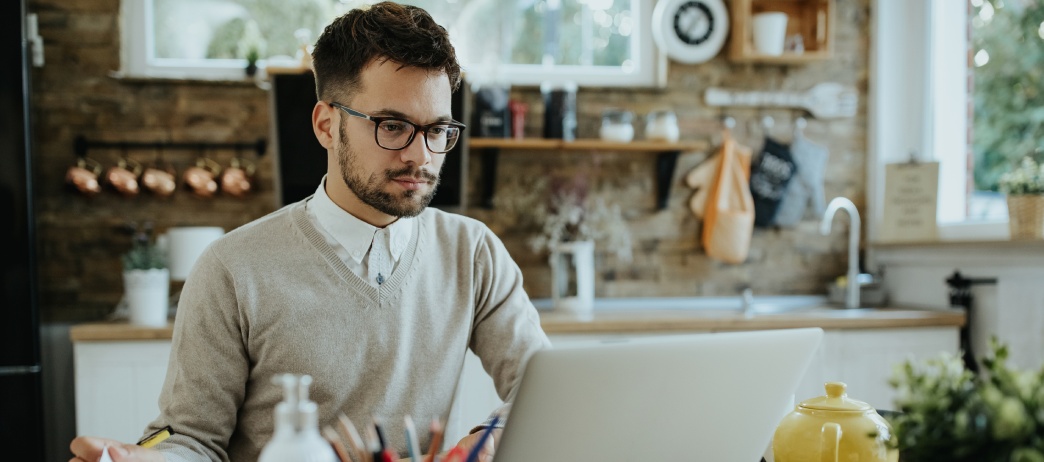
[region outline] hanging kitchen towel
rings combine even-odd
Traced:
[[[708,256],[720,261],[736,264],[744,262],[748,255],[754,220],[754,205],[748,184],[749,183],[751,150],[737,143],[727,133],[718,152],[719,161],[714,183],[708,195],[702,230],[702,243]]]
[[[816,218],[822,214],[825,208],[823,186],[824,173],[829,152],[823,147],[809,140],[798,133],[790,146],[791,155],[796,167],[796,178],[792,179],[788,184],[775,216],[775,225],[785,227],[794,226],[804,218],[810,208]]]
[[[754,203],[755,220],[754,224],[758,227],[767,227],[773,225],[775,215],[788,183],[794,175],[796,169],[788,146],[767,136],[760,154],[752,165],[750,175],[750,190]]]

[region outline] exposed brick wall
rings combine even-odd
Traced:
[[[33,104],[38,233],[43,314],[45,321],[73,321],[99,318],[111,312],[122,292],[119,256],[130,244],[115,228],[126,221],[154,220],[160,230],[175,225],[221,226],[229,230],[276,209],[271,153],[259,159],[259,191],[247,200],[221,196],[202,201],[181,190],[168,201],[146,195],[128,199],[109,192],[88,199],[65,189],[63,175],[75,159],[71,143],[78,134],[95,140],[250,141],[269,135],[268,93],[252,84],[119,80],[109,74],[119,68],[118,0],[29,0],[29,10],[39,14],[40,32],[45,41],[47,66],[33,70]],[[520,152],[500,155],[498,194],[512,194],[519,184],[508,179],[591,170],[597,187],[621,202],[635,239],[634,261],[626,263],[600,251],[596,294],[609,297],[643,296],[732,295],[740,285],[752,285],[756,294],[822,293],[824,283],[844,271],[845,236],[819,237],[814,219],[792,229],[756,230],[748,263],[728,266],[707,259],[697,239],[699,224],[685,205],[691,193],[679,178],[705,157],[705,152],[681,155],[665,211],[655,209],[655,155],[627,153],[597,155]],[[677,112],[684,139],[717,139],[719,110],[702,104],[702,90],[711,85],[753,89],[805,90],[820,81],[834,81],[859,87],[861,103],[856,118],[828,121],[809,120],[806,136],[831,150],[826,176],[826,196],[846,195],[862,206],[865,197],[866,111],[869,0],[838,0],[835,57],[825,62],[789,67],[730,63],[722,56],[700,66],[671,63],[666,90],[605,90],[581,88],[578,97],[581,137],[596,137],[602,108],[622,107],[640,114],[666,106]],[[527,237],[494,210],[473,208],[464,212],[485,221],[501,236],[522,269],[531,297],[548,297],[550,284],[546,256],[529,251]],[[793,113],[788,110],[736,110],[727,111],[740,122],[734,132],[739,140],[755,148],[761,145],[756,120],[766,114],[776,118],[775,136],[789,140]],[[526,134],[539,136],[542,109],[536,89],[516,89],[512,95],[530,103]],[[195,162],[195,152],[169,151],[164,154],[180,171]],[[109,166],[118,158],[119,152],[91,151],[90,156]],[[226,166],[233,152],[213,152],[208,154]],[[133,152],[132,158],[147,162],[155,153]],[[639,138],[643,123],[635,121]]]

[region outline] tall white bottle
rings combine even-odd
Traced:
[[[283,374],[273,378],[274,383],[283,386],[284,400],[277,404],[274,412],[275,424],[274,434],[261,452],[258,462],[338,462],[338,458],[329,443],[321,436],[318,426],[317,404],[309,399],[308,392],[312,379],[307,375],[299,376],[291,374]]]

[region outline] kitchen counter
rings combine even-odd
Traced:
[[[586,333],[715,331],[781,329],[787,328],[818,327],[826,329],[875,329],[892,328],[962,326],[966,323],[964,311],[957,309],[865,308],[855,309],[842,309],[826,307],[795,309],[777,313],[755,314],[747,318],[738,310],[710,309],[644,309],[638,308],[595,310],[590,317],[582,318],[570,314],[541,310],[541,323],[545,331],[550,334]],[[70,335],[72,341],[169,340],[172,335],[172,324],[158,328],[137,326],[118,321],[82,323],[71,328]]]
[[[843,309],[824,307],[818,307],[777,313],[757,314],[748,317],[738,310],[621,310],[594,311],[593,315],[585,319],[564,313],[544,312],[541,316],[541,324],[547,333],[677,332],[690,331],[718,331],[755,330],[818,327],[825,329],[876,329],[893,328],[963,326],[965,322],[965,313],[958,309],[863,308],[857,309]]]

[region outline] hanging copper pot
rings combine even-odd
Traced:
[[[197,160],[195,165],[186,169],[183,173],[183,181],[192,193],[198,197],[205,198],[211,198],[216,194],[219,188],[218,180],[221,170],[221,166],[216,161],[204,156],[200,156]]]
[[[245,197],[253,190],[254,176],[256,168],[254,163],[237,155],[230,160],[230,165],[221,175],[221,179],[220,183],[222,192],[234,197]]]
[[[74,190],[87,196],[93,196],[101,192],[102,188],[99,179],[102,172],[102,168],[101,164],[94,160],[85,156],[82,156],[77,159],[77,164],[68,169],[65,176],[66,184]]]
[[[106,171],[105,180],[113,189],[122,195],[129,197],[137,195],[140,191],[139,178],[142,171],[142,165],[136,161],[124,155],[115,166],[111,167]]]

